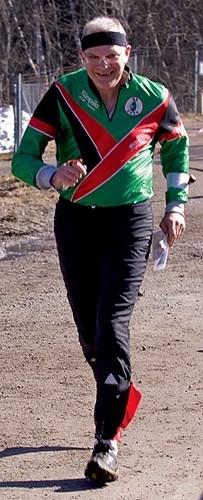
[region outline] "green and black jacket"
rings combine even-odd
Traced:
[[[37,107],[22,138],[21,143],[12,160],[12,171],[14,175],[32,186],[36,186],[36,179],[40,172],[47,173],[48,181],[56,168],[69,159],[82,159],[87,168],[87,175],[78,182],[77,186],[60,192],[62,196],[74,202],[87,205],[106,206],[115,206],[143,201],[153,196],[153,162],[156,143],[160,143],[160,156],[163,173],[167,180],[166,193],[166,205],[177,206],[187,202],[187,190],[189,166],[188,137],[177,110],[174,100],[165,86],[139,75],[130,73],[126,84],[120,88],[116,106],[113,115],[109,116],[102,100],[84,68],[58,78],[49,89]],[[43,161],[43,154],[50,139],[56,142],[56,165],[46,165]],[[49,183],[40,187],[51,187]]]

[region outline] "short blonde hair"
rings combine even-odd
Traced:
[[[94,18],[86,23],[83,29],[82,37],[93,33],[105,31],[113,31],[125,34],[126,35],[125,29],[117,18],[113,18],[103,16],[99,16]]]

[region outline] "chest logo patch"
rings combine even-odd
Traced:
[[[143,107],[142,101],[137,97],[130,97],[132,98],[128,99],[125,105],[125,111],[131,116],[135,116],[139,115],[142,111]]]

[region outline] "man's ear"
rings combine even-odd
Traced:
[[[84,66],[85,62],[85,56],[83,51],[81,49],[79,53],[81,60],[81,61]]]
[[[127,57],[129,58],[131,50],[131,45],[127,45],[126,47],[126,51],[125,52]]]

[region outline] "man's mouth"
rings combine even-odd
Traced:
[[[101,73],[97,72],[97,75],[100,77],[108,77],[113,75],[113,71],[106,73]]]

